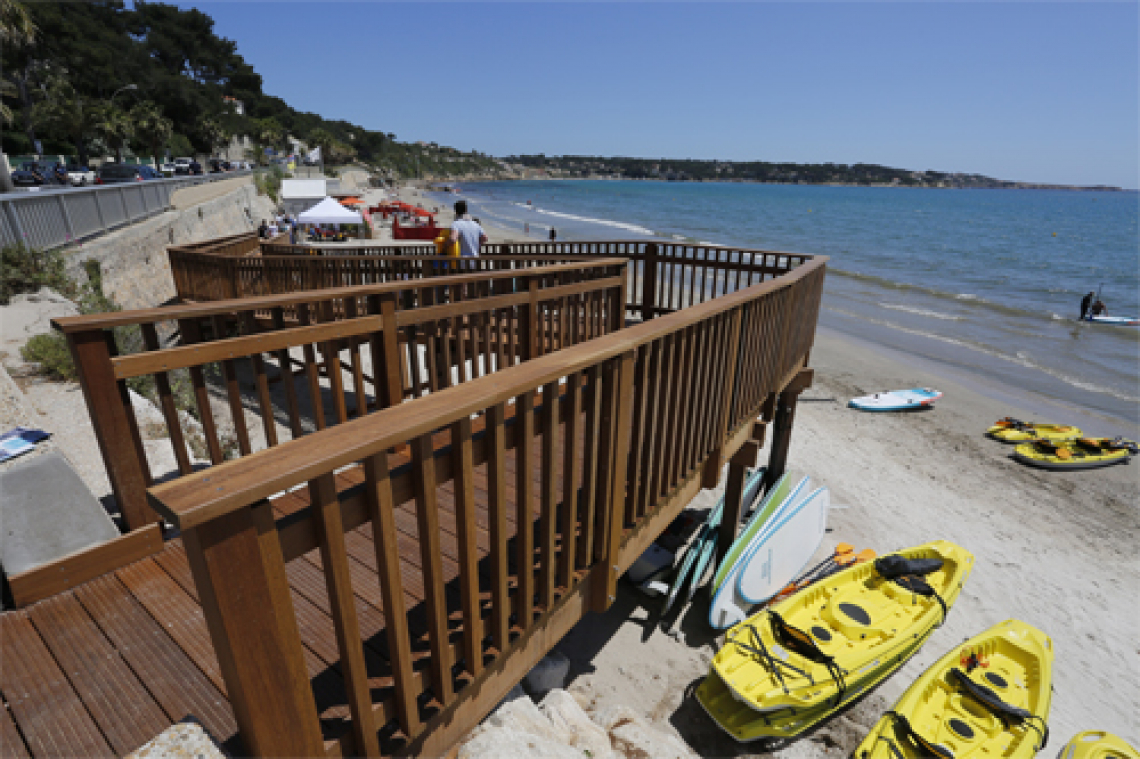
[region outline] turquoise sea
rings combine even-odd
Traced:
[[[831,257],[821,320],[823,326],[975,373],[1014,392],[1024,390],[1125,422],[1140,423],[1140,328],[1095,325],[1076,321],[1082,295],[1099,290],[1112,315],[1140,316],[1140,193],[1021,190],[956,190],[620,181],[527,181],[466,184],[460,188],[476,216],[542,240],[554,226],[560,240],[657,238],[826,255]]]

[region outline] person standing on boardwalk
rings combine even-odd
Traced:
[[[557,232],[556,232],[555,228],[551,227],[550,229],[549,236],[550,241],[555,241],[557,236]]]
[[[1081,300],[1080,309],[1081,307],[1080,316],[1080,320],[1086,320],[1095,297],[1095,293],[1091,291]]]
[[[459,200],[454,204],[455,218],[452,224],[450,240],[459,244],[461,258],[478,258],[482,244],[488,241],[488,238],[478,221],[473,219],[468,212],[466,200]],[[474,262],[470,262],[462,268],[475,268]]]

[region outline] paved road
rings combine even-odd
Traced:
[[[252,177],[247,175],[198,185],[178,190],[174,193],[171,199],[173,208],[183,210],[225,195],[252,181]]]

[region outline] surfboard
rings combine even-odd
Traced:
[[[857,398],[851,400],[848,405],[853,408],[866,411],[893,411],[921,409],[932,405],[934,401],[942,398],[943,394],[939,391],[928,388],[914,388],[912,389],[887,391]]]
[[[760,521],[768,519],[773,512],[780,505],[801,479],[799,475],[787,471],[774,485],[761,502],[723,559],[714,577],[712,588],[714,593],[721,587],[726,576],[738,559],[760,525]]]
[[[830,498],[829,490],[824,487],[816,490],[800,503],[794,513],[782,515],[781,521],[751,546],[749,554],[741,560],[742,567],[737,576],[738,595],[750,604],[764,603],[776,595],[805,568],[820,545],[826,531]]]
[[[744,564],[738,560],[728,571],[720,587],[715,589],[709,612],[709,624],[714,629],[726,629],[746,619],[748,602],[739,595],[738,575]],[[786,497],[781,504],[775,505],[772,514],[761,523],[753,536],[740,555],[748,555],[752,542],[764,539],[775,525],[779,524],[784,516],[795,512],[801,503],[809,494],[810,478],[803,477],[795,488]]]
[[[715,555],[719,536],[719,524],[721,520],[718,519],[717,525],[712,527],[694,566],[692,575],[688,582],[685,599],[685,603],[691,601],[697,589],[704,583],[706,575]],[[747,512],[759,494],[766,468],[761,468],[756,473],[746,484],[742,500],[742,511]]]
[[[1140,319],[1127,317],[1099,316],[1091,316],[1086,319],[1093,323],[1117,326],[1136,326],[1140,325]]]
[[[686,584],[686,578],[690,578],[690,569],[695,569],[688,583],[695,584],[704,573],[704,567],[707,562],[704,554],[714,550],[723,514],[724,500],[722,496],[710,513],[687,548],[685,557],[670,589],[662,613],[667,613]],[[741,506],[749,505],[757,496],[766,468],[762,467],[754,471],[746,481]],[[686,600],[691,599],[693,591],[689,590]]]

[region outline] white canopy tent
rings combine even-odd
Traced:
[[[362,214],[347,209],[331,197],[327,197],[316,205],[298,215],[298,221],[303,224],[363,224]]]

